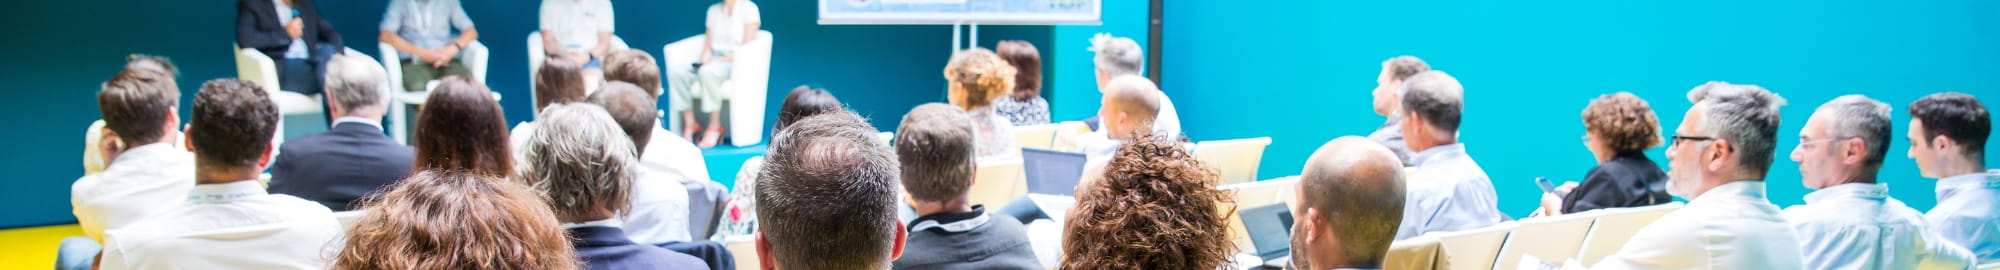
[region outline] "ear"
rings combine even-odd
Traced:
[[[273,144],[266,144],[258,158],[257,164],[259,169],[267,168],[271,161],[273,156],[274,151],[277,146]]]
[[[894,242],[890,260],[892,261],[900,257],[904,250],[908,232],[906,226],[902,221],[898,220],[896,223],[896,230]]]
[[[1866,143],[1860,138],[1850,138],[1844,141],[1845,145],[1841,154],[1843,164],[1853,165],[1860,164],[1865,155],[1864,149],[1866,148]]]
[[[192,138],[197,135],[193,133],[192,134],[191,129],[185,129],[184,127],[182,134],[183,143],[182,144],[183,148],[189,152],[194,152],[195,149],[192,143]]]
[[[776,269],[776,265],[772,256],[771,246],[765,236],[760,232],[754,233],[755,243],[755,248],[757,259],[762,270],[772,270]]]
[[[1932,136],[1930,145],[1933,151],[1941,153],[1960,153],[1956,151],[1960,146],[1953,140],[1944,135]]]
[[[1301,229],[1296,230],[1294,237],[1298,237],[1303,239],[1302,243],[1315,243],[1321,235],[1320,231],[1325,224],[1321,223],[1319,218],[1320,214],[1316,209],[1308,207],[1303,207],[1301,215],[1294,226]]]
[[[1701,160],[1705,162],[1705,166],[1708,171],[1719,171],[1726,165],[1729,153],[1727,153],[1727,141],[1723,139],[1715,139],[1708,145],[1710,149],[1703,155]]]

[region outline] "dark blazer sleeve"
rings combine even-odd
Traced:
[[[298,0],[294,3],[300,3],[300,5],[309,10],[311,21],[314,25],[321,44],[333,44],[337,49],[345,47],[341,36],[335,27],[318,12],[316,2],[311,0]]]
[[[283,29],[282,22],[274,23],[276,14],[274,8],[268,1],[254,0],[240,0],[237,6],[238,10],[236,36],[238,45],[244,48],[253,48],[266,51],[280,49],[290,45],[291,39]]]
[[[1590,171],[1583,182],[1565,198],[1563,213],[1573,213],[1612,207],[1617,207],[1625,202],[1631,201],[1631,194],[1620,190],[1621,183],[1631,181],[1627,179],[1614,179],[1620,177],[1625,177],[1631,175],[1614,163],[1606,162]]]

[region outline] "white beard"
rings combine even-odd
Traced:
[[[1673,196],[1693,201],[1695,194],[1693,194],[1698,187],[1700,182],[1698,175],[1702,172],[1695,172],[1687,174],[1695,174],[1695,176],[1681,177],[1673,174],[1669,174],[1669,178],[1666,189],[1669,194]]]

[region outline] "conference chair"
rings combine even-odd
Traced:
[[[1439,239],[1444,269],[1463,270],[1485,270],[1494,268],[1496,259],[1503,244],[1513,230],[1517,228],[1518,223],[1510,221],[1480,228],[1462,231],[1433,233]]]
[[[360,218],[366,215],[366,210],[352,210],[348,211],[343,211],[333,212],[333,215],[342,228],[342,232],[352,231]]]
[[[538,72],[539,68],[547,58],[547,54],[543,42],[541,34],[538,30],[528,34],[527,39],[528,68],[529,72],[528,76],[529,87],[532,100],[534,87],[533,80]],[[628,45],[620,36],[614,35],[609,39],[612,43],[610,48],[614,50],[630,49]],[[597,84],[601,83],[602,78],[586,78],[586,93],[595,90]]]
[[[886,146],[887,145],[891,145],[895,137],[893,132],[878,132],[876,135],[876,139],[881,143]]]
[[[1569,214],[1596,217],[1597,221],[1591,226],[1575,258],[1585,266],[1593,265],[1622,248],[1630,238],[1642,228],[1652,223],[1661,217],[1682,207],[1684,203],[1672,202],[1666,204],[1629,208],[1609,208]]]
[[[1194,158],[1217,169],[1223,183],[1238,183],[1255,181],[1263,152],[1271,142],[1271,137],[1254,138],[1211,141],[1205,141],[1196,143],[1191,147]]]
[[[728,236],[722,241],[725,247],[733,256],[737,269],[762,269],[760,261],[761,254],[757,253],[754,233],[753,235],[744,235]]]
[[[1093,131],[1088,125],[1080,121],[1066,121],[1057,123],[1058,128],[1055,134],[1055,138],[1052,144],[1051,149],[1058,151],[1075,152],[1080,151],[1079,146],[1075,144],[1075,139],[1079,136]]]
[[[410,108],[424,105],[430,89],[435,87],[438,81],[433,79],[427,83],[425,89],[405,89],[400,55],[394,47],[386,43],[377,42],[381,54],[379,61],[383,64],[391,90],[391,106],[388,112],[391,124],[389,132],[396,142],[408,144],[410,120],[408,116]],[[461,50],[459,60],[470,72],[470,76],[473,81],[483,84],[487,82],[488,59],[490,58],[490,52],[484,44],[474,40],[470,45]],[[496,101],[500,95],[495,91]]]
[[[736,49],[730,72],[730,79],[721,86],[728,102],[718,113],[728,114],[726,134],[729,144],[737,146],[746,146],[760,143],[764,134],[765,111],[774,34],[760,30],[756,39]],[[696,35],[667,44],[663,48],[663,61],[667,73],[687,72],[692,74],[693,64],[700,59],[700,55],[705,39],[703,35]],[[686,89],[670,89],[664,101],[673,101],[667,104],[685,104],[689,98],[680,95]],[[680,117],[668,117],[670,130],[681,132],[685,124]],[[671,108],[670,112],[674,113],[691,108]],[[680,85],[669,85],[674,88],[685,87]],[[703,87],[697,83],[692,87]]]
[[[83,157],[83,163],[85,175],[94,174],[101,172],[105,169],[104,158],[103,154],[98,146],[101,142],[102,132],[106,123],[101,119],[95,121],[87,127],[85,141],[85,147]]]
[[[1037,125],[1015,126],[1013,130],[1017,145],[1024,148],[1043,149],[1050,149],[1054,146],[1055,140],[1055,134],[1060,126],[1057,124],[1041,124]]]
[[[320,95],[307,95],[281,90],[276,62],[267,55],[255,49],[244,49],[237,45],[231,45],[236,53],[237,78],[255,83],[265,90],[280,113],[281,117],[275,136],[276,142],[282,142],[286,129],[284,118],[298,117],[314,120],[319,125],[306,130],[326,130],[329,123],[319,123],[318,114],[323,114],[323,102]],[[344,54],[366,55],[351,48],[344,48]]]
[[[1290,206],[1296,205],[1296,187],[1299,178],[1293,176],[1262,181],[1222,185],[1216,188],[1230,194],[1235,199],[1231,202],[1218,204],[1218,210],[1228,214],[1228,229],[1227,234],[1230,240],[1241,251],[1254,251],[1255,247],[1251,241],[1244,225],[1241,220],[1239,211],[1250,208],[1281,203]]]
[[[1425,235],[1393,242],[1383,261],[1383,269],[1397,269],[1420,270],[1440,269],[1439,260],[1443,256],[1440,246],[1440,240],[1434,235]]]
[[[1978,270],[2000,270],[2000,262],[1992,262],[1984,264],[1978,266]]]
[[[974,172],[974,181],[968,189],[969,195],[969,203],[976,205],[985,205],[992,209],[1005,205],[1013,199],[1026,195],[1023,161],[1017,158],[989,160],[980,160]]]
[[[1529,218],[1518,221],[1519,225],[1506,240],[1499,252],[1498,260],[1492,269],[1512,269],[1519,264],[1524,255],[1531,255],[1542,260],[1555,260],[1555,262],[1573,257],[1581,248],[1590,228],[1597,218],[1589,215],[1562,215],[1564,216]]]

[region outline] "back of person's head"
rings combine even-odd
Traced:
[[[1861,139],[1863,153],[1859,168],[1861,172],[1871,176],[1881,168],[1893,136],[1893,125],[1890,118],[1892,109],[1888,104],[1860,95],[1843,95],[1816,108],[1816,113],[1830,113],[1831,118],[1824,127],[1829,140],[1844,141],[1850,138]],[[1830,147],[1846,144],[1842,142],[1830,142],[1823,145]]]
[[[919,201],[946,202],[965,198],[971,183],[974,167],[975,147],[972,122],[967,113],[945,104],[929,103],[915,108],[904,117],[895,134],[894,146],[901,169],[900,180],[910,195]]]
[[[772,129],[774,136],[792,123],[811,116],[829,112],[843,110],[843,105],[829,92],[823,89],[816,89],[801,85],[789,93],[782,103]]]
[[[378,116],[382,110],[386,110],[388,105],[388,84],[386,74],[383,67],[365,55],[355,54],[334,55],[327,63],[325,85],[327,96],[337,108],[351,114],[361,110],[373,111],[373,115]]]
[[[1132,39],[1124,37],[1116,37],[1105,33],[1101,33],[1094,36],[1090,41],[1092,45],[1089,49],[1096,53],[1093,60],[1095,67],[1099,72],[1109,76],[1141,75],[1145,58],[1145,51]]]
[[[1385,69],[1389,79],[1400,81],[1406,81],[1411,77],[1423,72],[1431,70],[1427,63],[1417,57],[1408,55],[1403,55],[1388,59],[1383,62]]]
[[[175,113],[180,94],[172,76],[169,74],[148,69],[137,69],[127,68],[103,83],[101,90],[97,94],[98,105],[106,127],[116,134],[129,146],[135,146],[162,141],[175,125],[166,121],[177,119]]]
[[[1979,100],[1968,94],[1956,92],[1945,92],[1926,96],[1912,103],[1908,110],[1914,120],[1922,125],[1921,145],[1932,145],[1935,138],[1944,137],[1962,148],[1962,155],[1976,161],[1984,160],[1984,148],[1991,132],[1992,124],[1988,109]]]
[[[1694,89],[1688,93],[1688,99],[1698,106],[1705,106],[1702,119],[1698,124],[1699,130],[1724,140],[1736,155],[1734,161],[1739,165],[1737,173],[1759,180],[1763,179],[1774,158],[1775,142],[1780,122],[1779,107],[1785,105],[1785,100],[1778,95],[1758,86],[1731,84],[1724,82],[1709,82]]]
[[[898,164],[891,150],[876,139],[876,130],[857,114],[843,110],[808,117],[780,131],[772,140],[762,172],[757,176],[755,200],[758,204],[757,216],[764,245],[769,247],[769,254],[764,254],[766,264],[782,269],[885,269],[900,250],[903,231],[897,216]]]
[[[599,90],[591,94],[587,101],[600,107],[607,112],[631,141],[636,150],[635,155],[643,156],[659,117],[656,101],[656,97],[644,90],[640,86],[620,81],[614,81],[606,84]]]
[[[205,83],[195,97],[186,135],[190,141],[200,169],[235,169],[261,167],[268,156],[279,119],[278,111],[263,89],[251,82],[233,79],[217,79]]]
[[[1406,187],[1400,159],[1385,146],[1362,137],[1346,136],[1328,142],[1315,151],[1307,162],[1300,177],[1297,211],[1292,214],[1302,221],[1294,225],[1294,253],[1293,262],[1303,268],[1320,269],[1343,267],[1380,267],[1402,221]],[[1323,239],[1329,238],[1335,246],[1331,251],[1316,243],[1301,245],[1306,238]],[[1315,253],[1324,254],[1335,251],[1344,261],[1313,261]]]
[[[637,170],[637,157],[630,141],[621,133],[615,120],[601,108],[593,104],[573,103],[553,105],[543,110],[543,120],[537,122],[537,130],[524,146],[526,163],[522,177],[537,189],[545,193],[559,220],[576,223],[605,218],[610,216],[592,216],[597,213],[620,213],[627,208]]]
[[[130,70],[136,69],[143,70],[149,70],[162,73],[171,78],[177,78],[179,74],[178,69],[168,57],[143,54],[134,54],[129,56],[125,69]]]
[[[551,104],[577,102],[582,101],[586,94],[586,86],[579,64],[571,61],[545,61],[535,74],[534,81],[534,92],[535,110],[539,111]]]
[[[1119,148],[1105,168],[1103,178],[1088,183],[1077,191],[1077,203],[1070,211],[1063,238],[1062,269],[1215,269],[1230,260],[1235,248],[1226,235],[1227,217],[1219,207],[1230,201],[1229,195],[1215,188],[1218,177],[1213,169],[1191,157],[1180,143],[1151,135],[1144,135]]]
[[[996,47],[997,54],[1016,70],[1012,95],[1016,99],[1025,99],[1038,96],[1042,87],[1041,58],[1039,51],[1034,45],[1025,41],[1001,41]]]
[[[419,113],[411,144],[415,149],[416,169],[467,170],[497,176],[511,175],[513,171],[512,153],[510,149],[509,132],[500,107],[486,87],[461,76],[451,76],[443,78],[440,84],[430,92],[426,103]]]
[[[422,170],[390,187],[379,198],[368,203],[367,213],[355,221],[331,269],[342,270],[403,269],[488,269],[511,270],[578,269],[580,265],[571,246],[553,212],[542,202],[541,195],[518,183],[493,176],[462,171]]]
[[[1116,77],[1109,82],[1104,90],[1104,107],[1112,113],[1120,113],[1136,123],[1132,131],[1124,132],[1151,132],[1151,123],[1156,119],[1161,109],[1160,102],[1162,94],[1151,80],[1143,77],[1129,75]],[[1113,135],[1120,136],[1129,134]]]
[[[1441,136],[1447,136],[1456,132],[1460,126],[1464,102],[1462,85],[1453,77],[1443,71],[1432,70],[1422,72],[1407,79],[1402,86],[1401,109],[1422,118]]]
[[[1597,140],[1603,140],[1602,145],[1615,152],[1631,152],[1642,151],[1660,145],[1663,141],[1660,133],[1661,128],[1656,114],[1646,101],[1628,92],[1619,92],[1603,95],[1591,101],[1581,114],[1581,118],[1589,134],[1596,135]]]
[[[657,97],[661,94],[661,87],[660,68],[653,56],[644,51],[636,49],[615,50],[602,59],[604,79],[608,82],[613,81],[619,81],[631,83],[640,87],[648,94]]]
[[[954,53],[947,65],[944,74],[952,90],[950,103],[968,110],[987,107],[993,99],[1010,94],[1015,88],[1016,70],[992,51],[982,48],[971,48]]]

